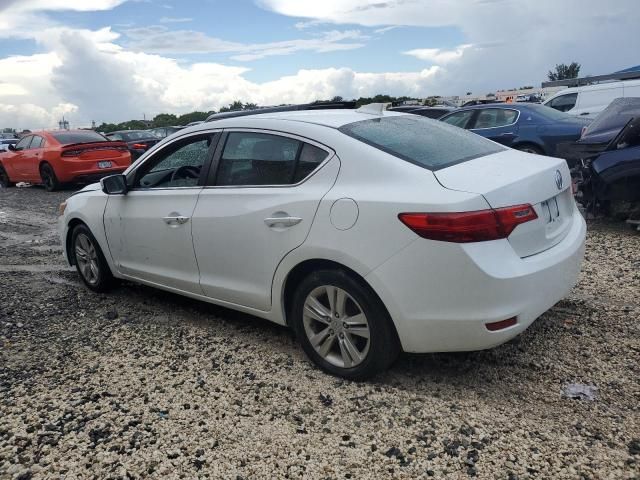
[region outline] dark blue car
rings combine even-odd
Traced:
[[[574,117],[546,106],[535,104],[503,103],[497,104],[478,105],[462,108],[440,118],[440,120],[459,127],[464,128],[497,142],[516,149],[532,153],[554,156],[558,154],[558,144],[577,141],[581,135],[583,128],[589,124],[589,120]]]

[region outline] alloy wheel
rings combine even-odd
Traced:
[[[313,289],[307,296],[304,304],[303,315],[304,331],[310,343],[316,352],[325,360],[335,366],[343,368],[352,368],[363,362],[367,356],[370,345],[370,331],[369,324],[362,308],[345,290],[331,285],[324,285]]]
[[[43,182],[47,190],[49,190],[53,188],[53,180],[48,170],[44,169],[43,170],[41,176],[43,180]]]
[[[75,246],[75,253],[78,269],[88,284],[94,285],[99,281],[99,264],[97,251],[91,239],[83,233],[81,233],[76,237]]]

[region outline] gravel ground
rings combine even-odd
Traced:
[[[350,383],[322,374],[307,360],[287,329],[238,313],[133,284],[124,284],[108,296],[88,292],[61,258],[55,227],[57,206],[70,192],[48,193],[36,187],[0,191],[0,479],[201,478],[491,478],[506,479],[547,478],[640,478],[640,234],[615,223],[590,222],[586,262],[578,287],[516,340],[490,351],[460,354],[404,355],[389,372],[368,383]],[[570,382],[596,387],[594,400],[565,398],[562,391]]]

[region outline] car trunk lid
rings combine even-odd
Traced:
[[[538,218],[518,226],[507,239],[520,257],[527,257],[551,248],[562,240],[569,231],[573,218],[574,202],[571,189],[571,178],[566,162],[561,159],[533,155],[513,150],[509,150],[478,158],[440,170],[434,171],[436,178],[446,189],[482,194],[492,208],[499,208],[525,204],[532,204]]]

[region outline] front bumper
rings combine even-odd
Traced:
[[[482,350],[502,344],[522,332],[539,316],[568,294],[577,281],[585,249],[586,223],[576,207],[571,230],[561,242],[548,250],[526,258],[518,257],[507,240],[501,240],[464,244],[456,244],[419,239],[367,275],[366,279],[384,302],[395,324],[403,349],[409,352],[434,352]],[[517,325],[501,330],[490,332],[484,324],[508,319],[517,316]]]

